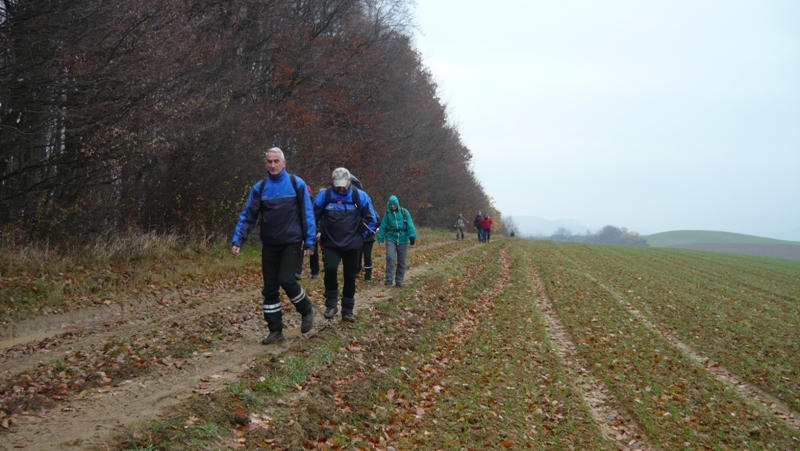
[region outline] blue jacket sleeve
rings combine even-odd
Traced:
[[[315,223],[318,224],[322,215],[322,208],[324,204],[325,197],[325,193],[327,189],[321,191],[317,194],[312,202],[313,209],[315,216]]]
[[[238,247],[242,247],[256,223],[260,210],[260,194],[257,190],[258,184],[256,184],[251,190],[237,224],[233,235],[232,244]]]
[[[370,230],[365,231],[363,235],[365,237],[367,236],[375,230],[378,224],[377,219],[378,216],[374,208],[371,198],[367,193],[363,191],[359,191],[360,202],[362,203],[363,207],[368,209],[369,219],[367,226]]]
[[[302,179],[298,179],[298,189],[301,189],[303,193],[304,211],[303,219],[305,222],[304,226],[306,231],[305,244],[305,249],[313,249],[314,244],[316,237],[316,222],[314,208],[307,188],[305,183]]]

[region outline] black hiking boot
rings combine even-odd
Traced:
[[[276,332],[270,332],[269,334],[262,342],[263,345],[268,345],[276,343],[285,340],[285,339],[284,335],[282,331],[278,331]]]
[[[312,329],[314,324],[315,310],[312,305],[311,312],[306,315],[302,315],[301,324],[301,333],[305,334]]]
[[[351,313],[347,314],[343,314],[342,317],[342,322],[346,322],[353,323],[355,322],[355,318],[353,314]]]
[[[328,307],[324,313],[324,318],[329,320],[333,318],[338,311],[338,307]]]

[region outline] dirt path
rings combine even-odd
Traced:
[[[4,380],[23,379],[34,371],[71,358],[93,356],[93,362],[109,356],[109,343],[113,343],[122,353],[113,355],[115,359],[129,360],[137,358],[134,352],[124,353],[128,342],[144,346],[168,344],[173,347],[201,337],[202,348],[185,357],[165,356],[142,372],[120,379],[114,379],[75,394],[64,395],[52,408],[11,418],[8,429],[0,430],[0,451],[23,448],[40,450],[87,449],[110,449],[116,444],[106,441],[121,429],[133,424],[167,414],[170,407],[196,394],[215,391],[230,381],[236,381],[258,356],[267,353],[281,354],[302,345],[306,338],[339,323],[321,318],[324,307],[322,280],[303,280],[302,284],[311,296],[317,310],[316,326],[309,334],[299,335],[299,317],[288,304],[284,306],[286,342],[274,347],[264,347],[259,343],[267,331],[261,312],[259,281],[248,281],[243,290],[223,292],[215,290],[175,293],[165,298],[123,303],[48,318],[36,327],[36,321],[17,324],[12,332],[7,330],[0,345],[0,376]],[[395,288],[376,281],[370,284],[359,282],[355,311],[372,308],[374,303],[390,296]],[[413,286],[413,280],[428,269],[428,263],[423,260],[409,267],[406,280]],[[411,252],[424,255],[425,251],[451,242],[441,242],[417,247]],[[465,244],[449,252],[440,263],[472,248]],[[379,253],[375,263],[383,263]]]

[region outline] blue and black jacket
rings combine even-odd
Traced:
[[[233,245],[241,248],[260,215],[260,238],[265,245],[283,245],[304,242],[304,249],[313,249],[316,233],[313,208],[305,182],[299,177],[291,175],[284,169],[277,177],[268,176],[253,187],[248,197],[236,227],[233,238]]]
[[[370,197],[365,191],[357,189],[352,182],[350,187],[342,194],[338,194],[331,185],[316,196],[313,204],[321,235],[320,244],[324,247],[328,247],[343,250],[361,249],[365,238],[374,231],[377,225],[377,215]]]

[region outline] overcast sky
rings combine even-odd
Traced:
[[[559,0],[416,0],[416,46],[434,77],[451,120],[474,155],[473,169],[502,215],[535,216],[552,220],[573,219],[596,229],[609,224],[646,234],[687,229],[727,231],[800,241],[800,1],[604,0],[569,1]]]

